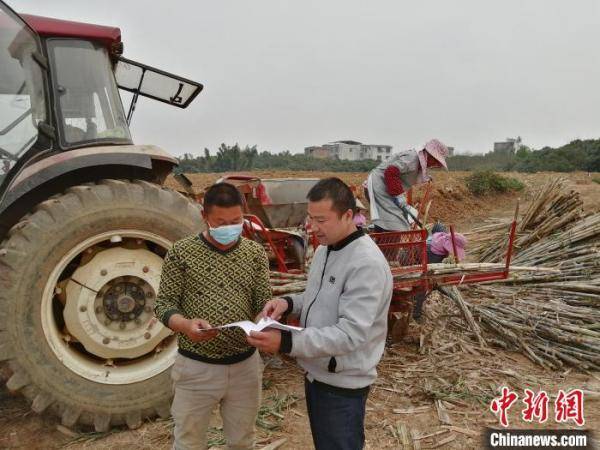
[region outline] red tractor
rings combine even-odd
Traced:
[[[164,255],[174,241],[202,230],[200,207],[177,192],[160,187],[178,161],[155,145],[134,145],[128,126],[140,95],[183,109],[203,90],[201,84],[124,58],[120,30],[116,28],[17,14],[0,1],[0,361],[7,361],[12,373],[6,387],[24,394],[38,413],[47,410],[58,414],[65,425],[85,424],[101,431],[115,425],[137,426],[146,418],[169,415],[171,392],[169,373],[177,349],[173,334],[152,316]],[[118,90],[127,91],[132,100],[126,113]]]

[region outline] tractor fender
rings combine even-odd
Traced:
[[[161,184],[167,176],[178,163],[176,159],[160,148],[152,145],[119,145],[117,146],[101,146],[78,149],[57,153],[26,166],[11,184],[0,207],[0,241],[7,230],[38,203],[75,185],[95,182],[102,179],[112,178],[139,179]]]

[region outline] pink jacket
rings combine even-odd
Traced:
[[[431,253],[442,256],[454,255],[452,243],[451,233],[444,232],[433,233],[430,246]],[[454,233],[457,256],[461,262],[465,256],[465,249],[467,241],[464,235],[458,233]]]

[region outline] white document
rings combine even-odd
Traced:
[[[242,328],[247,335],[250,335],[250,331],[262,331],[268,328],[274,328],[282,330],[295,331],[300,331],[304,329],[302,328],[283,324],[270,318],[263,318],[257,323],[249,321],[244,321],[236,322],[217,327],[214,328],[219,329],[237,327]]]

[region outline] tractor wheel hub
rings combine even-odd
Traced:
[[[160,279],[162,260],[159,256],[145,249],[128,249],[116,247],[98,253],[88,262],[76,269],[66,287],[66,301],[63,314],[67,331],[81,343],[88,352],[100,358],[112,359],[119,358],[136,358],[151,352],[171,331],[162,326],[153,315],[154,303]]]
[[[131,281],[123,282],[118,279],[112,281],[106,284],[102,291],[106,291],[104,294],[100,293],[102,300],[102,309],[100,313],[105,315],[112,320],[119,321],[129,321],[138,318],[144,311],[146,304],[146,297],[153,298],[153,290],[151,286],[141,278],[133,278]]]

